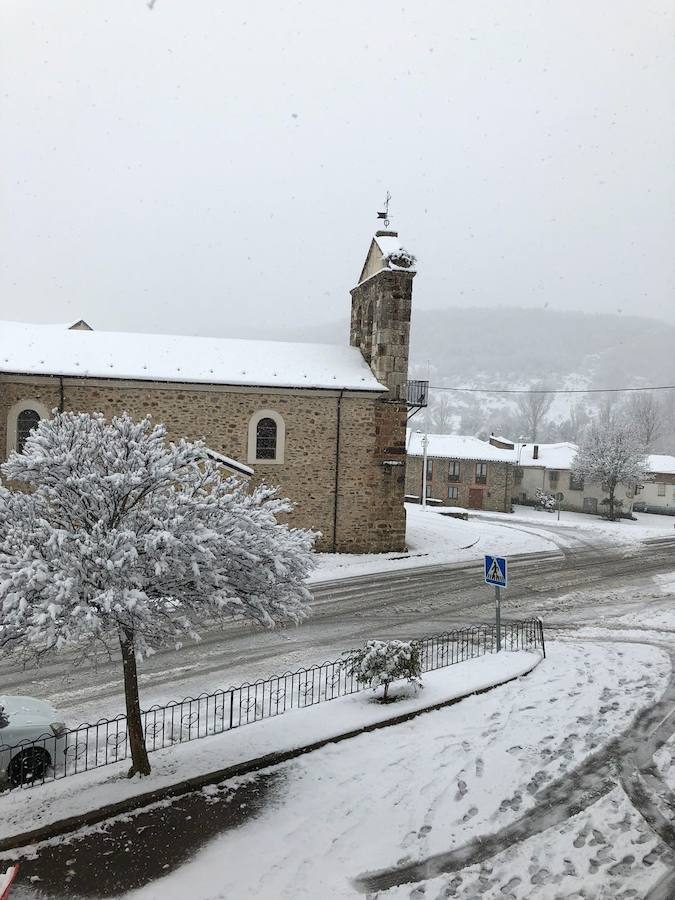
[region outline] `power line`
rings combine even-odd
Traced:
[[[675,385],[660,385],[662,386],[639,387],[580,389],[506,389],[430,386],[429,390],[477,393],[518,394],[577,394],[610,393],[675,390]]]

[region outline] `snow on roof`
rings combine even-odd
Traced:
[[[475,437],[450,434],[428,434],[427,457],[455,459],[474,459],[484,461],[514,462],[513,451],[499,449],[486,442]],[[408,438],[408,454],[412,456],[423,456],[423,434],[419,432],[410,432]]]
[[[387,390],[376,379],[357,348],[347,346],[170,335],[93,331],[72,329],[64,325],[36,324],[0,321],[0,372],[29,374],[213,384],[359,390],[381,392]]]
[[[254,470],[248,466],[209,448],[205,448],[206,455],[212,460],[233,471],[250,477],[254,475]]]
[[[537,443],[515,444],[515,450],[511,452],[517,464],[522,467],[540,467],[554,469],[569,469],[577,452],[577,445],[570,442],[561,442],[548,444]],[[538,459],[534,458],[534,446],[538,446]]]
[[[652,454],[648,456],[648,467],[650,472],[657,474],[675,474],[675,457],[668,455]]]

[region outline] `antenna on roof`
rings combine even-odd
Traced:
[[[377,218],[383,220],[384,227],[387,229],[390,223],[389,214],[389,204],[391,199],[391,195],[389,191],[387,191],[385,199],[384,207],[385,207],[383,211],[377,211]]]

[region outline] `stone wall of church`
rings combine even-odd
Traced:
[[[405,474],[405,405],[369,395],[311,390],[302,391],[104,381],[63,378],[63,409],[101,412],[107,417],[127,410],[135,419],[149,413],[154,420],[166,424],[170,438],[204,439],[209,447],[240,461],[247,461],[248,424],[252,416],[261,409],[276,410],[284,419],[286,432],[284,464],[254,463],[255,481],[279,485],[282,493],[297,504],[288,521],[293,525],[312,528],[323,533],[316,548],[344,552],[385,552],[405,549],[405,512],[402,502]],[[7,418],[14,404],[23,400],[36,400],[50,410],[61,404],[60,379],[3,376],[0,380],[0,460],[7,458]],[[337,514],[337,528],[334,536],[335,475],[338,412],[340,408],[340,439]]]

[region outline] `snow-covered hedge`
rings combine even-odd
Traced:
[[[387,699],[389,684],[394,681],[404,679],[421,687],[421,661],[419,643],[413,642],[371,640],[367,642],[364,648],[350,653],[345,662],[348,674],[355,677],[359,683],[369,686],[375,690],[381,685],[384,687],[383,700]]]

